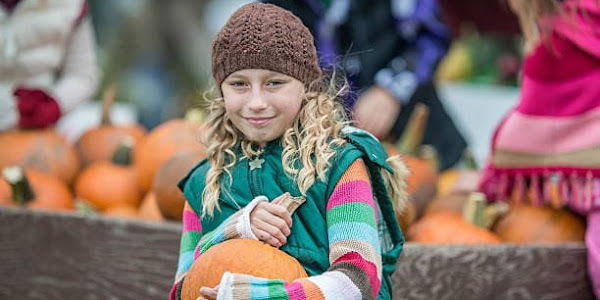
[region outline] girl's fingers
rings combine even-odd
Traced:
[[[281,206],[276,204],[263,202],[258,205],[250,215],[252,221],[256,219],[260,219],[268,223],[273,224],[278,227],[283,227],[275,221],[271,221],[278,218],[283,220],[289,229],[292,224],[292,220],[291,216],[287,210]]]
[[[213,288],[205,287],[201,287],[200,289],[200,293],[205,297],[211,299],[216,299],[218,292],[218,285]]]
[[[283,244],[276,238],[267,232],[260,229],[256,229],[255,231],[254,229],[255,234],[259,240],[269,244],[274,247],[281,247]]]
[[[292,219],[290,213],[283,207],[278,205],[274,205],[272,204],[270,205],[265,207],[266,210],[273,215],[274,215],[286,222],[287,227],[291,227],[292,223]]]
[[[290,232],[289,228],[286,227],[284,222],[281,220],[279,220],[279,223],[283,225],[284,230],[283,231],[278,227],[268,222],[262,221],[264,220],[260,220],[256,222],[256,227],[265,232],[270,236],[268,237],[273,237],[277,239],[282,245],[286,243],[287,241],[287,236]],[[270,222],[276,221],[278,221],[275,219]]]
[[[268,239],[271,237],[275,237],[282,245],[287,243],[287,236],[291,233],[290,228],[288,228],[284,221],[275,217],[271,217],[273,218],[268,222],[260,219],[254,220],[253,221],[251,226],[254,232],[258,230],[264,232],[269,236],[263,237],[265,242],[270,242]],[[274,225],[269,222],[273,222],[280,224],[278,225]]]
[[[264,222],[265,226],[262,229],[269,232],[273,235],[277,235],[277,232],[280,232],[286,237],[291,233],[290,226],[291,217],[288,221],[284,217],[286,216],[284,213],[283,217],[278,216],[279,215],[268,213],[264,218],[260,218],[260,221]],[[285,213],[289,216],[289,214]]]

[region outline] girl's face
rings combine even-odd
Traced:
[[[226,112],[233,123],[244,135],[247,140],[262,145],[279,137],[294,123],[301,107],[304,91],[304,87],[302,82],[292,77],[277,72],[260,69],[245,69],[233,73],[224,80],[221,86]]]

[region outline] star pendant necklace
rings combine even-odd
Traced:
[[[261,158],[262,154],[264,153],[264,149],[262,147],[257,154],[249,161],[250,170],[258,169],[262,168],[262,165],[265,161],[265,159]]]
[[[250,170],[258,169],[262,168],[262,164],[263,164],[265,160],[261,158],[259,157],[261,156],[257,156],[249,162]]]

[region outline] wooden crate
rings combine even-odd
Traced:
[[[0,299],[166,299],[175,274],[181,227],[178,223],[159,223],[117,219],[98,216],[85,216],[67,213],[34,212],[10,208],[0,208]],[[585,245],[580,243],[555,245],[484,245],[480,246],[446,245],[424,245],[409,243],[405,246],[398,269],[393,278],[394,287],[393,292],[394,299],[478,299],[594,299],[587,276]]]

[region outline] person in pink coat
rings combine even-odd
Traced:
[[[492,138],[491,156],[480,180],[479,189],[485,193],[490,201],[503,201],[509,198],[527,201],[535,205],[552,205],[556,207],[565,207],[587,218],[586,243],[588,254],[588,269],[594,293],[600,299],[600,4],[598,0],[511,0],[511,7],[519,17],[525,39],[525,58],[523,68],[520,99],[499,124]]]

